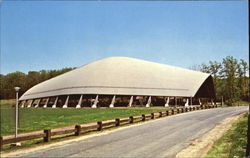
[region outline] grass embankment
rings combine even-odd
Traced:
[[[238,101],[236,102],[235,102],[231,105],[236,106],[249,106],[249,102],[245,101]]]
[[[76,109],[72,108],[65,109],[59,108],[55,109],[49,108],[43,109],[45,108],[24,108],[20,109],[19,114],[19,132],[22,133],[40,130],[46,129],[50,129],[78,124],[82,124],[87,123],[99,121],[109,120],[117,118],[122,118],[131,116],[135,116],[143,114],[148,114],[154,112],[164,111],[168,108],[161,107],[141,108],[137,107],[132,108],[128,108],[99,108],[95,109],[87,108]],[[16,103],[14,100],[1,100],[0,104],[1,110],[1,135],[9,135],[14,134],[15,128],[15,108],[11,106]]]
[[[236,158],[244,157],[246,149],[245,148],[247,144],[247,114],[246,114],[242,117],[234,124],[233,125],[229,131],[228,131],[217,141],[215,143],[208,153],[206,157],[209,158],[233,158],[238,157]]]

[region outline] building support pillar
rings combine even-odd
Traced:
[[[112,99],[111,104],[108,106],[111,108],[113,108],[115,103],[115,100],[116,96],[114,95]]]
[[[47,99],[43,107],[43,108],[47,108],[47,106],[49,102],[49,98],[47,98]]]
[[[34,100],[32,99],[27,106],[27,108],[30,108],[32,105]]]
[[[185,107],[189,107],[189,99],[187,99],[185,105]]]
[[[58,99],[58,96],[57,96],[53,105],[52,104],[52,108],[56,108],[57,103]]]
[[[65,104],[61,107],[63,108],[67,108],[68,107],[69,95],[68,95],[66,99]]]
[[[151,95],[148,99],[148,101],[146,105],[146,107],[150,107],[151,101]]]
[[[165,104],[165,107],[169,107],[169,102],[170,98],[168,96],[166,101],[166,97],[165,100],[166,103]]]
[[[76,108],[81,108],[82,100],[83,95],[81,95],[77,105],[76,104]]]
[[[99,95],[96,95],[96,97],[94,103],[91,107],[92,108],[97,108],[97,105],[99,101],[98,100]]]
[[[211,97],[211,105],[214,105],[213,99]]]
[[[190,97],[190,104],[192,107],[192,97]]]
[[[177,97],[173,97],[175,98],[175,108],[177,105]]]
[[[131,96],[130,99],[129,103],[129,107],[132,107],[133,101],[133,96]]]
[[[222,95],[221,105],[223,106],[224,104],[223,97]]]
[[[39,107],[39,105],[41,100],[40,98],[35,106],[35,108]]]
[[[198,99],[199,101],[199,105],[202,105],[200,98]]]
[[[23,100],[21,106],[21,108],[24,108],[26,101],[27,100]]]

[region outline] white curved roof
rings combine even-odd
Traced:
[[[162,64],[141,60],[125,57],[111,57],[100,60],[91,63],[43,82],[34,86],[24,93],[20,99],[23,100],[48,97],[52,96],[76,94],[97,94],[120,95],[134,95],[157,96],[174,96],[193,97],[203,83],[210,75],[210,74],[195,71]]]

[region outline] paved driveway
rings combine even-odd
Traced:
[[[210,130],[221,121],[228,117],[239,114],[248,110],[248,107],[232,107],[230,108],[220,108],[197,111],[176,115],[144,123],[139,125],[108,133],[109,134],[89,138],[64,144],[58,146],[22,154],[15,156],[28,157],[116,157],[144,157],[175,157],[176,154],[188,145],[191,140],[199,137]]]

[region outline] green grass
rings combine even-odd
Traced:
[[[215,143],[208,153],[206,157],[209,158],[240,158],[245,156],[245,153],[246,149],[245,149],[247,142],[247,114],[246,114],[242,117],[234,124],[233,125],[229,131],[228,131],[217,141]]]
[[[24,108],[20,109],[19,114],[19,132],[22,133],[40,130],[46,129],[50,129],[72,125],[88,123],[92,122],[108,120],[118,118],[122,118],[131,116],[135,116],[143,114],[147,114],[153,112],[165,111],[168,108],[160,107],[143,108],[141,107],[128,108],[99,108],[95,109],[87,108],[76,109],[72,108],[65,109],[59,108],[55,109],[47,108],[46,109],[42,108]],[[7,135],[14,134],[15,128],[15,108],[11,106],[15,104],[15,100],[1,100],[0,106],[1,108],[1,135]]]
[[[245,101],[236,101],[238,102],[234,102],[233,105],[234,106],[249,106],[249,102]]]

